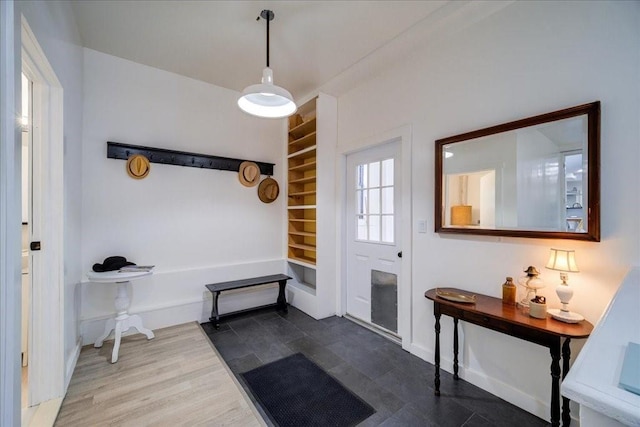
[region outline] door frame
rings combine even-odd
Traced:
[[[23,15],[21,19],[22,70],[33,83],[33,103],[32,148],[34,163],[32,178],[35,186],[39,180],[40,193],[39,198],[40,209],[32,212],[34,239],[42,241],[42,250],[36,254],[30,253],[31,305],[29,340],[29,374],[28,405],[34,406],[49,400],[63,398],[65,387],[64,329],[64,307],[63,232],[64,228],[63,213],[64,184],[63,179],[63,91],[62,86]]]
[[[0,236],[0,318],[0,413],[4,424],[11,425],[20,425],[21,349],[20,287],[21,279],[21,237],[20,233],[21,209],[19,186],[21,182],[21,130],[18,119],[21,107],[20,90],[20,42],[20,22],[16,4],[12,0],[0,1],[0,91],[2,95],[0,99]]]
[[[412,282],[412,193],[411,185],[412,167],[411,159],[412,144],[412,129],[410,124],[397,128],[337,147],[337,182],[342,183],[338,189],[338,228],[341,236],[346,236],[347,222],[346,202],[347,192],[347,155],[395,141],[400,143],[400,154],[402,163],[401,184],[402,215],[399,219],[401,223],[400,229],[403,255],[400,268],[400,283],[398,287],[398,333],[402,339],[402,348],[409,351],[412,339],[412,306],[411,301],[413,289]],[[342,316],[346,313],[347,289],[347,246],[344,239],[338,239],[337,243],[338,271],[337,283],[341,283],[337,309],[338,314]]]

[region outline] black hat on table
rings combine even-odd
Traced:
[[[98,263],[94,264],[92,268],[94,272],[100,272],[113,271],[118,270],[125,266],[134,265],[137,264],[127,261],[125,257],[119,256],[110,256],[105,259],[102,264]]]

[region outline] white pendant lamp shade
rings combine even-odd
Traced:
[[[296,112],[297,107],[292,98],[291,94],[285,89],[273,84],[273,71],[267,66],[263,71],[262,83],[249,86],[243,90],[243,94],[237,101],[239,107],[245,112],[254,116],[268,118],[282,118],[287,117]]]
[[[266,22],[266,66],[263,71],[262,81],[261,84],[251,85],[244,89],[242,96],[238,99],[237,103],[240,109],[249,114],[254,116],[266,118],[282,118],[287,117],[296,112],[297,108],[290,93],[283,88],[273,84],[273,73],[269,65],[269,22],[274,19],[275,15],[272,10],[263,10],[257,19],[263,18]]]

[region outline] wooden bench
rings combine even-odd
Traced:
[[[270,307],[275,307],[279,310],[287,311],[287,305],[285,293],[286,282],[292,278],[283,274],[271,275],[251,278],[210,284],[205,287],[212,293],[213,301],[211,315],[209,319],[214,324],[215,328],[219,328],[220,322],[220,315],[218,309],[218,299],[221,292],[231,290],[262,285],[272,283],[278,282],[279,286],[279,292],[276,303],[261,306],[245,310],[242,310],[230,313],[227,313],[223,316],[227,316],[251,310],[255,310]]]

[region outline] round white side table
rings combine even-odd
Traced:
[[[104,332],[96,341],[93,347],[98,348],[102,347],[104,340],[110,335],[112,331],[115,331],[115,339],[112,354],[111,363],[117,363],[122,333],[127,332],[130,328],[134,328],[140,333],[144,334],[149,340],[155,337],[153,332],[142,325],[142,320],[139,315],[135,314],[131,315],[127,312],[130,305],[130,300],[127,289],[127,285],[132,281],[153,274],[149,271],[137,272],[126,272],[111,271],[107,272],[88,272],[87,276],[90,282],[99,283],[113,283],[117,285],[117,292],[114,305],[115,305],[116,313],[115,317],[107,320]]]

